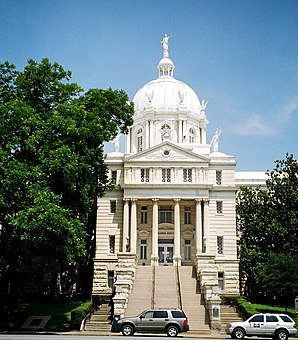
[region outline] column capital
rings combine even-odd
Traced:
[[[131,198],[132,203],[133,202],[135,202],[139,199],[135,198]]]
[[[153,198],[152,201],[154,203],[156,203],[160,200],[157,198]]]
[[[128,198],[123,198],[124,203],[125,202],[129,202],[131,200]]]
[[[173,201],[174,199],[175,204],[180,204],[178,203],[182,200],[178,198],[174,198]]]
[[[196,204],[200,204],[202,201],[202,199],[200,198],[196,198],[195,200]]]
[[[209,205],[210,200],[208,199],[204,199],[202,200],[204,204],[205,205]]]

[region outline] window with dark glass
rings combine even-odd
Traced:
[[[183,169],[183,182],[192,182],[192,169]]]
[[[217,214],[222,214],[223,212],[223,201],[216,201],[216,208]]]
[[[223,236],[217,236],[217,253],[219,254],[223,254]]]
[[[116,200],[111,200],[110,203],[110,212],[112,213],[116,213]]]
[[[191,260],[191,240],[185,240],[184,249],[184,259],[187,260]]]
[[[141,219],[140,223],[143,224],[147,224],[147,206],[142,206],[141,209]]]
[[[140,251],[140,259],[142,260],[146,260],[147,258],[147,240],[141,240]]]
[[[257,315],[255,316],[248,321],[250,322],[264,322],[264,316],[262,315]]]
[[[162,169],[162,182],[171,182],[171,169]]]
[[[159,212],[159,215],[160,219],[159,223],[172,223],[172,212],[171,208],[161,208]]]
[[[113,183],[116,184],[117,180],[117,171],[112,171],[111,174],[111,178]]]
[[[141,169],[141,182],[149,182],[149,169]]]
[[[218,170],[216,172],[216,183],[217,185],[221,185],[222,183],[222,171]]]
[[[224,290],[224,273],[222,272],[218,272],[218,282],[219,288],[220,290]]]
[[[191,224],[191,211],[190,207],[185,207],[184,212],[184,224]]]
[[[109,252],[113,254],[115,253],[115,236],[113,235],[111,236],[109,236]]]

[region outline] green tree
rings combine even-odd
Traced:
[[[40,63],[29,60],[23,71],[17,71],[14,65],[7,62],[0,64],[0,222],[2,229],[0,263],[0,275],[7,277],[12,287],[27,279],[34,280],[41,286],[51,287],[51,291],[55,290],[55,282],[58,274],[75,273],[72,277],[76,279],[82,269],[90,268],[93,252],[97,199],[111,186],[104,161],[103,142],[112,140],[119,132],[126,133],[128,126],[132,125],[133,107],[124,91],[113,90],[91,89],[85,92],[75,83],[70,83],[71,73],[57,63],[50,63],[48,59],[42,59]]]
[[[240,276],[242,280],[252,284],[259,291],[266,291],[267,295],[276,295],[276,292],[281,292],[286,290],[293,295],[298,293],[293,290],[289,291],[286,287],[286,284],[290,285],[294,282],[285,282],[282,272],[277,270],[277,266],[275,272],[278,276],[277,280],[284,284],[284,290],[278,286],[277,290],[273,289],[266,277],[266,273],[269,273],[271,264],[268,260],[272,261],[277,260],[279,264],[285,257],[297,259],[298,253],[298,162],[292,156],[287,154],[285,159],[276,161],[274,169],[268,173],[268,179],[266,182],[266,189],[244,187],[238,192],[236,210],[237,208],[237,225],[239,237]],[[246,288],[250,288],[247,283]]]

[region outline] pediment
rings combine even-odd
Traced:
[[[170,142],[165,142],[139,153],[132,155],[126,156],[124,161],[125,163],[144,162],[159,162],[163,163],[172,162],[184,162],[189,163],[187,162],[200,163],[209,163],[209,158],[203,155],[198,154],[192,151],[176,145]]]

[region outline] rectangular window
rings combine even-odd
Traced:
[[[172,220],[172,210],[169,208],[162,208],[159,213],[160,220],[159,223],[173,223]]]
[[[111,171],[111,178],[113,183],[116,184],[117,180],[117,171]]]
[[[115,236],[113,235],[111,236],[109,236],[109,253],[114,254],[115,254]]]
[[[141,169],[141,182],[149,182],[149,169]]]
[[[171,182],[171,169],[162,169],[162,182]]]
[[[146,260],[147,258],[147,240],[141,240],[140,251],[140,259],[142,260]]]
[[[110,203],[110,213],[116,213],[116,200],[111,200]]]
[[[138,136],[137,139],[137,151],[140,152],[143,150],[142,140],[142,136]]]
[[[191,224],[191,211],[190,207],[185,207],[184,212],[184,224]]]
[[[220,290],[224,290],[224,273],[222,272],[218,272],[218,282],[219,288]]]
[[[141,219],[140,223],[143,224],[147,224],[147,208],[146,206],[142,206],[141,209]]]
[[[218,171],[220,170],[216,171],[216,183],[217,185],[221,185],[222,183],[222,171]]]
[[[184,259],[187,260],[191,260],[191,240],[185,240],[184,251]]]
[[[192,169],[183,169],[183,182],[190,182],[188,183],[192,182]]]
[[[216,201],[216,208],[217,214],[223,214],[223,201]]]
[[[217,236],[217,253],[219,254],[223,254],[223,236]]]

